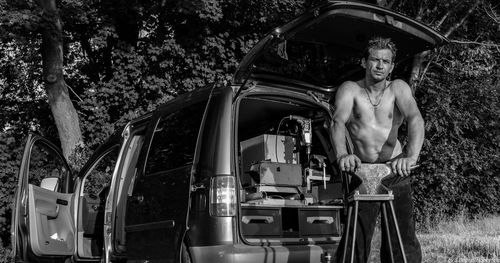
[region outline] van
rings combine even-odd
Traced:
[[[343,1],[330,1],[309,11],[287,24],[272,31],[251,50],[240,64],[231,83],[218,83],[181,95],[150,113],[132,121],[100,147],[77,175],[72,175],[58,148],[42,137],[32,134],[28,138],[20,169],[11,230],[13,249],[17,262],[239,262],[332,262],[342,235],[345,203],[342,182],[335,166],[335,153],[331,138],[332,106],[330,102],[338,86],[344,81],[363,77],[363,71],[359,64],[366,41],[374,35],[391,37],[399,49],[394,77],[407,77],[413,55],[447,42],[445,38],[427,26],[395,12],[364,3]]]

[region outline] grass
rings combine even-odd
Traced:
[[[472,219],[468,219],[464,216],[460,216],[451,220],[444,220],[425,227],[425,230],[418,231],[417,235],[422,248],[423,262],[426,263],[453,263],[500,263],[500,215],[494,215]],[[370,256],[370,262],[379,262],[380,240],[381,233],[377,226],[372,244],[372,252]]]

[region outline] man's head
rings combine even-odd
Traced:
[[[368,43],[366,47],[365,47],[363,59],[368,59],[369,56],[371,51],[374,50],[387,49],[391,51],[392,55],[392,62],[394,63],[396,56],[397,49],[395,44],[394,44],[390,38],[374,37],[368,41]]]
[[[395,44],[391,40],[387,38],[375,37],[370,40],[365,50],[365,54],[361,62],[362,67],[366,69],[365,77],[366,77],[376,82],[384,80],[388,78],[392,72],[394,65],[396,50]]]

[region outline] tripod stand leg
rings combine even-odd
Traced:
[[[407,263],[406,257],[400,233],[398,223],[396,217],[394,206],[392,201],[389,201],[389,204],[391,211],[396,232],[400,248],[403,260],[404,263]]]
[[[346,228],[343,251],[342,259],[342,263],[344,263],[346,262],[347,248],[348,247],[347,245],[349,241],[349,235],[351,218],[352,210],[352,206],[348,206],[347,224]]]
[[[358,215],[359,201],[356,200],[355,202],[353,226],[352,244],[351,249],[350,262],[353,263],[354,261],[355,249],[355,245],[356,239]]]
[[[395,263],[394,258],[392,245],[390,237],[389,223],[388,219],[389,220],[387,213],[386,203],[382,201],[381,205],[382,209],[382,213],[385,230],[387,236],[387,240],[388,246],[390,253],[390,258],[392,263]]]

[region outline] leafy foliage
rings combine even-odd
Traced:
[[[76,75],[79,70],[75,68],[75,74],[68,74],[65,80],[73,86],[82,87],[82,83],[88,88],[81,91],[81,101],[78,105],[82,118],[84,136],[89,147],[97,145],[110,134],[129,120],[153,109],[158,105],[177,95],[206,85],[217,80],[230,79],[239,61],[248,50],[256,43],[260,36],[271,28],[298,14],[303,9],[300,2],[265,1],[245,2],[239,3],[231,1],[166,1],[164,7],[155,2],[137,3],[142,24],[137,38],[131,44],[128,37],[124,37],[116,25],[102,27],[86,40],[69,44],[71,50],[78,50],[77,46],[84,48],[88,54],[93,56],[74,65],[86,73],[86,77]],[[89,32],[94,21],[84,20],[85,32]],[[108,23],[113,23],[113,16],[107,13]],[[109,10],[117,11],[113,5]],[[100,62],[104,57],[108,60]],[[263,9],[264,4],[268,9]]]
[[[4,133],[0,133],[0,201],[0,245],[4,244],[5,245],[10,244],[10,234],[11,212],[12,209],[11,205],[17,183],[18,164],[22,154],[22,149],[18,143],[13,139],[12,130]]]
[[[421,159],[423,168],[418,171],[415,190],[419,217],[423,220],[427,217],[448,215],[453,216],[465,211],[473,215],[500,212],[500,176],[500,128],[498,116],[500,116],[500,89],[498,59],[498,52],[495,48],[476,47],[470,48],[458,45],[451,45],[445,52],[440,69],[433,72],[422,84],[416,95],[426,122],[426,138]]]

